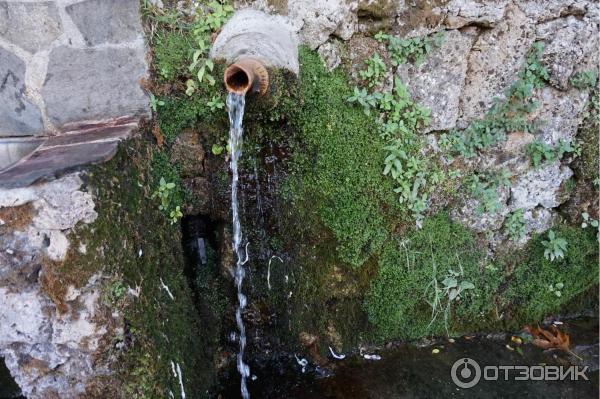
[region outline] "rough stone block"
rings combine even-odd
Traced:
[[[0,1],[0,36],[9,42],[18,46],[29,52],[34,53],[47,46],[60,36],[62,32],[62,26],[55,2],[51,1],[29,2],[14,2]]]
[[[143,49],[78,49],[62,46],[51,51],[46,80],[42,89],[47,108],[48,115],[52,122],[59,127],[69,122],[96,120],[104,120],[116,117],[131,115],[148,115],[149,109],[148,98],[139,85],[139,79],[146,75],[146,66]]]
[[[0,48],[0,137],[5,136],[12,136],[33,135],[41,132],[43,128],[42,120],[40,110],[27,99],[24,95],[24,90],[25,66],[24,62],[15,55],[10,52]]]
[[[505,17],[494,29],[483,32],[474,45],[468,61],[468,73],[465,83],[465,88],[461,98],[460,114],[458,124],[460,128],[464,128],[472,121],[483,117],[492,105],[495,97],[504,97],[504,92],[517,78],[518,73],[535,38],[535,27],[527,17],[516,6],[509,6]]]
[[[411,63],[404,64],[399,67],[397,73],[401,80],[408,88],[412,97],[415,101],[431,110],[431,122],[424,130],[425,133],[430,131],[450,129],[454,127],[459,113],[459,104],[467,68],[467,59],[473,40],[470,36],[464,35],[458,31],[451,31],[446,33],[442,46],[428,57],[425,62],[418,66]]]
[[[87,164],[103,162],[111,158],[116,151],[119,141],[129,136],[132,130],[136,128],[135,123],[121,126],[101,126],[95,129],[47,138],[34,152],[17,162],[0,173],[0,187],[15,187],[26,186],[46,177],[51,178],[70,170]],[[0,155],[2,150],[4,141],[0,141]]]
[[[82,34],[86,43],[91,46],[106,43],[120,43],[134,40],[142,35],[139,8],[139,1],[135,0],[88,0],[68,6],[66,10],[73,20]]]

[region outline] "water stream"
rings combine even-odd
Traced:
[[[238,202],[238,182],[239,178],[238,169],[238,163],[242,150],[242,144],[243,128],[242,124],[245,104],[245,99],[244,95],[238,95],[230,92],[227,99],[227,103],[230,125],[229,147],[231,153],[230,166],[232,174],[231,200],[233,229],[233,248],[236,259],[236,264],[233,271],[234,275],[234,281],[237,289],[238,305],[236,311],[236,322],[239,334],[239,348],[237,356],[237,368],[241,378],[241,394],[243,399],[249,399],[249,394],[247,384],[247,378],[250,373],[249,367],[244,361],[244,355],[246,344],[246,333],[244,323],[242,319],[242,312],[248,302],[242,291],[242,286],[245,275],[244,265],[247,260],[247,252],[244,252],[242,245],[242,234]]]

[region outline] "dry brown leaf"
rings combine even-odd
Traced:
[[[526,326],[525,329],[532,335],[533,339],[532,343],[537,346],[543,349],[557,349],[570,352],[570,338],[568,334],[559,330],[555,326],[551,326],[550,329],[545,329],[538,327]]]
[[[158,124],[156,123],[155,123],[152,128],[152,132],[157,142],[157,145],[161,148],[164,143],[164,137],[162,133]]]

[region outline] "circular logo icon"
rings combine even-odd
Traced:
[[[481,370],[479,364],[475,360],[468,358],[461,358],[454,363],[451,370],[451,377],[454,384],[461,388],[465,388],[466,389],[474,387],[480,381],[481,377]]]

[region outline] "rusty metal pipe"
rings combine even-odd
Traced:
[[[242,95],[249,93],[258,93],[260,96],[265,94],[269,85],[269,78],[267,69],[261,62],[253,58],[243,58],[226,67],[224,74],[224,81],[227,91],[237,94]]]

